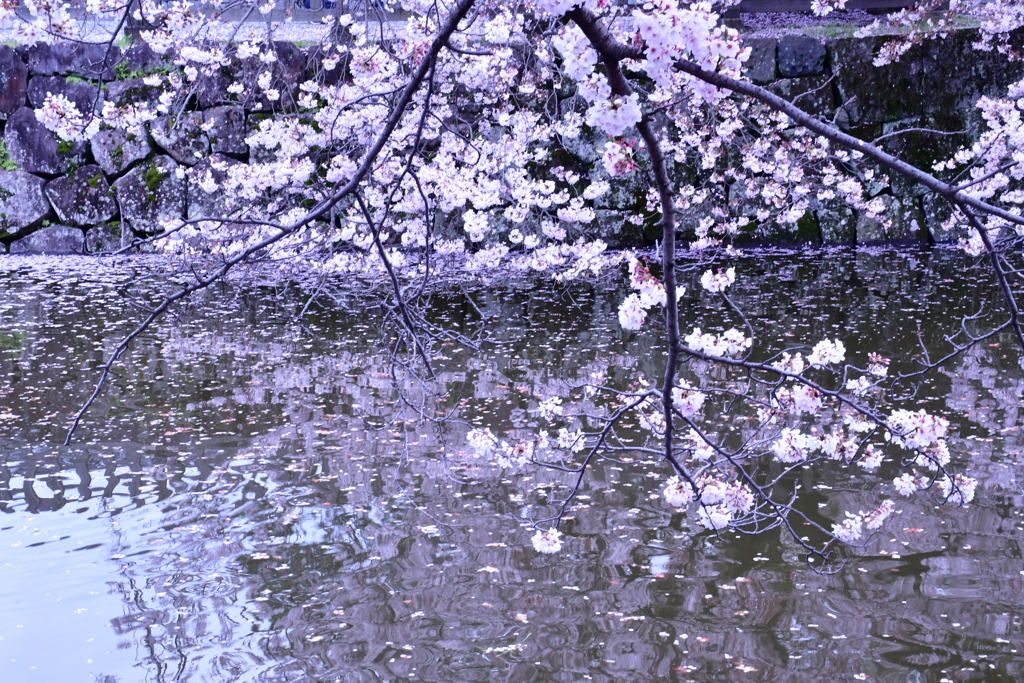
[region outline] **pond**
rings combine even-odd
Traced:
[[[655,325],[642,334],[622,331],[616,319],[622,276],[563,286],[541,281],[464,284],[434,296],[433,319],[479,342],[479,351],[448,343],[435,356],[446,395],[428,396],[381,351],[380,313],[360,286],[340,283],[307,308],[308,290],[289,284],[232,283],[207,292],[142,336],[123,359],[69,447],[61,446],[69,419],[89,396],[105,355],[144,313],[136,304],[171,286],[175,277],[163,261],[8,257],[0,260],[0,660],[5,683],[36,681],[352,682],[389,681],[1018,681],[1024,679],[1024,579],[1021,472],[1024,371],[1010,336],[990,340],[928,377],[905,407],[928,409],[950,418],[954,463],[979,479],[977,498],[965,508],[943,505],[929,495],[897,500],[897,514],[861,548],[843,548],[828,572],[810,568],[797,544],[779,532],[718,538],[664,503],[665,464],[637,459],[595,463],[563,528],[563,552],[543,555],[531,547],[532,520],[545,512],[543,493],[566,481],[559,473],[535,468],[513,473],[469,452],[465,437],[471,425],[510,435],[539,428],[536,395],[562,395],[594,375],[617,387],[659,372],[661,349]],[[894,359],[890,371],[909,370],[967,315],[1000,303],[990,276],[954,251],[877,249],[738,257],[735,297],[769,345],[840,337],[853,357],[876,351]],[[806,503],[830,520],[871,496],[890,496],[895,469],[885,465],[876,476],[825,468],[805,474]],[[454,417],[445,425],[412,419],[413,408]],[[689,327],[704,304],[691,293],[682,303]],[[683,261],[683,277],[692,293],[702,265]]]

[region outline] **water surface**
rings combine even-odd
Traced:
[[[536,484],[560,485],[558,473],[534,470],[517,475],[469,454],[464,437],[470,425],[491,427],[510,439],[540,429],[534,395],[562,394],[599,373],[614,387],[661,372],[658,334],[622,332],[614,315],[623,293],[616,278],[561,287],[539,281],[467,286],[435,295],[432,318],[482,343],[480,351],[444,346],[436,358],[447,395],[429,398],[381,352],[380,312],[360,285],[340,284],[302,314],[309,292],[290,284],[233,283],[208,292],[144,335],[118,365],[111,385],[88,414],[73,446],[61,447],[68,419],[88,396],[105,355],[144,313],[137,307],[174,283],[162,262],[7,257],[0,260],[0,660],[5,683],[29,681],[566,681],[1014,681],[1024,679],[1020,461],[1024,374],[1009,336],[976,348],[920,385],[914,403],[950,417],[956,463],[981,480],[976,501],[963,509],[940,505],[926,495],[908,503],[863,549],[847,549],[831,574],[810,570],[795,543],[776,532],[754,537],[702,533],[660,498],[664,464],[636,462],[596,464],[566,524],[564,552],[545,556],[532,550],[530,520],[547,509]],[[740,258],[736,297],[770,345],[839,336],[853,357],[874,349],[894,359],[892,371],[912,369],[915,354],[934,353],[960,316],[1000,304],[994,284],[956,252],[874,250]],[[895,471],[885,466],[875,477],[835,468],[805,474],[806,504],[829,520],[886,491]],[[436,413],[454,411],[459,421],[440,427],[395,412],[401,397]],[[686,323],[714,327],[718,318],[692,293],[682,302]],[[683,263],[691,293],[703,265]]]

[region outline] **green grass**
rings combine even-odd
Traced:
[[[17,163],[11,158],[4,141],[0,139],[0,169],[7,171],[13,171],[17,170]]]

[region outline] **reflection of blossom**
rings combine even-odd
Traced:
[[[840,524],[833,524],[832,529],[832,533],[836,538],[845,543],[853,543],[860,539],[863,532],[863,522],[860,515],[850,515],[850,513],[846,513],[848,518]]]
[[[471,448],[479,455],[485,455],[491,451],[498,443],[497,438],[491,433],[490,429],[474,429],[467,433],[467,441]]]
[[[561,397],[555,396],[540,402],[538,409],[542,418],[547,421],[551,421],[556,416],[561,416],[563,413],[562,401]]]

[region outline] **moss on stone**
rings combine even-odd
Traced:
[[[160,187],[167,175],[161,173],[155,161],[152,161],[143,174],[143,180],[146,187],[150,194],[154,194]],[[146,199],[149,200],[148,194]]]

